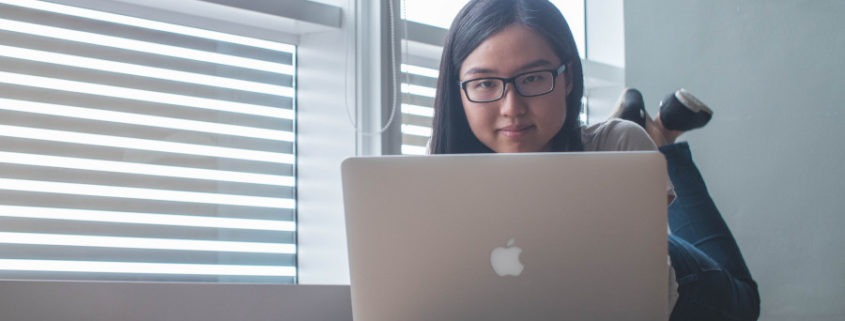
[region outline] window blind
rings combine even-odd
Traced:
[[[401,107],[402,117],[402,143],[401,150],[402,154],[421,155],[426,154],[426,147],[431,134],[431,129],[434,111],[433,106],[438,70],[433,68],[429,65],[423,66],[419,62],[415,64],[401,64],[401,70],[404,80],[401,85],[402,101]]]
[[[408,30],[403,33],[402,48],[402,58],[403,62],[400,67],[401,75],[401,104],[402,120],[401,131],[402,135],[401,146],[401,154],[420,155],[426,154],[426,147],[431,135],[434,110],[434,101],[439,73],[440,57],[443,49],[442,43],[446,30],[436,27],[410,21],[404,20],[402,26]]]
[[[40,1],[0,0],[0,278],[51,279],[289,283],[296,282],[296,46]]]

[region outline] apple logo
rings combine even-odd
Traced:
[[[509,275],[516,276],[520,275],[524,268],[523,264],[519,262],[519,255],[523,252],[521,248],[513,246],[515,241],[512,237],[507,243],[506,247],[496,247],[491,253],[491,265],[495,272],[500,276],[504,276]]]

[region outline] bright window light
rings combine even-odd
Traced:
[[[218,265],[184,264],[141,263],[105,262],[47,260],[20,260],[0,259],[0,270],[27,271],[79,272],[118,273],[187,275],[229,275],[252,276],[283,276],[292,277],[296,276],[296,268],[291,266],[264,266],[242,265]]]
[[[439,71],[435,69],[427,68],[413,65],[401,64],[400,69],[403,72],[424,76],[432,78],[438,78],[439,74]]]
[[[411,155],[425,155],[427,154],[427,150],[426,148],[421,146],[408,145],[402,144],[401,149],[402,154]]]
[[[256,138],[279,141],[294,142],[294,132],[215,123],[132,113],[109,111],[105,110],[35,102],[0,98],[0,109],[31,113],[111,122],[190,131],[202,132]]]
[[[428,127],[413,125],[406,124],[402,124],[401,128],[401,132],[404,134],[426,137],[430,137],[432,133],[432,129]]]
[[[133,100],[145,101],[163,104],[181,105],[181,106],[230,112],[294,120],[295,115],[293,110],[274,107],[240,103],[228,101],[180,95],[106,85],[96,84],[51,78],[4,72],[0,72],[0,82],[26,86],[50,89]]]
[[[20,233],[0,232],[0,243],[38,245],[97,247],[145,249],[226,252],[292,254],[296,254],[296,246],[292,244],[248,242],[217,241],[147,238],[100,236],[29,233]]]
[[[196,28],[171,24],[152,20],[137,18],[93,10],[34,0],[0,0],[1,3],[62,14],[126,25],[148,29],[174,33],[221,41],[274,50],[291,53],[295,50],[295,46],[274,42],[228,34]]]
[[[0,136],[4,136],[61,142],[102,146],[154,151],[214,157],[250,160],[286,164],[294,164],[296,156],[289,154],[269,152],[212,146],[151,140],[103,135],[24,127],[0,125]]]
[[[50,167],[109,172],[157,176],[164,177],[174,177],[215,181],[222,181],[290,187],[295,187],[295,179],[291,176],[286,176],[227,171],[147,164],[141,163],[112,161],[31,154],[7,152],[0,151],[0,163]]]
[[[0,217],[10,217],[80,221],[137,224],[202,227],[229,229],[239,229],[260,230],[292,232],[296,230],[296,223],[288,221],[279,221],[252,219],[229,218],[198,216],[128,212],[70,209],[38,207],[14,206],[0,205]]]
[[[84,43],[154,54],[232,66],[262,71],[293,75],[294,67],[289,65],[254,59],[178,47],[143,41],[129,39],[73,30],[15,21],[0,18],[0,29],[15,32]]]
[[[403,113],[419,116],[428,117],[433,117],[434,113],[434,108],[409,104],[401,104],[401,108]]]
[[[179,191],[141,188],[97,185],[26,180],[0,178],[0,189],[20,191],[95,196],[166,201],[243,206],[291,209],[296,208],[296,201],[292,199],[227,194]]]
[[[411,85],[403,83],[401,85],[401,92],[408,93],[420,96],[435,98],[436,89],[434,88],[415,85]]]

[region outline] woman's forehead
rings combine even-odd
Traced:
[[[542,67],[549,68],[556,68],[560,66],[546,59],[538,59],[517,67],[510,71],[517,72],[526,71]],[[482,74],[491,74],[498,73],[500,70],[493,68],[493,69],[482,67],[470,67],[464,71],[463,75],[469,76],[473,75]]]
[[[556,68],[560,61],[546,40],[536,32],[523,25],[515,24],[505,28],[486,39],[468,55],[461,65],[460,72],[462,76],[472,74],[507,74],[535,67],[549,67]]]

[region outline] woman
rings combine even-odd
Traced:
[[[579,118],[583,88],[582,66],[568,25],[558,10],[546,0],[474,0],[467,4],[454,20],[447,37],[441,62],[430,151],[435,154],[631,150],[657,149],[655,140],[666,157],[670,176],[677,197],[669,208],[669,254],[674,272],[672,292],[677,289],[678,298],[670,298],[673,308],[670,320],[756,320],[759,314],[759,295],[735,241],[712,201],[694,164],[687,144],[673,144],[679,133],[704,125],[712,112],[690,102],[695,98],[685,92],[669,95],[656,120],[651,120],[642,107],[642,99],[638,92],[630,89],[623,94],[617,114],[636,122],[615,119],[585,128],[580,125]],[[670,202],[674,195],[670,184]]]

